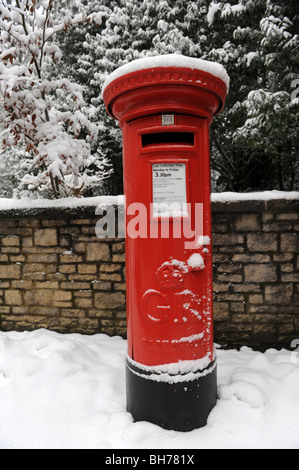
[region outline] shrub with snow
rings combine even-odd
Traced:
[[[61,31],[66,31],[74,25],[95,20],[94,16],[80,14],[75,17],[65,16],[60,23],[55,23],[53,14],[59,6],[58,0],[49,0],[37,1],[13,0],[10,5],[0,4],[0,91],[2,96],[5,132],[1,134],[1,143],[4,148],[21,146],[30,156],[29,172],[22,178],[22,186],[34,190],[47,192],[50,197],[57,198],[71,196],[81,196],[92,187],[97,185],[111,173],[106,161],[100,153],[91,154],[90,147],[91,140],[96,138],[99,128],[87,118],[81,86],[65,78],[48,80],[47,69],[61,60],[61,51],[55,40],[56,34]]]

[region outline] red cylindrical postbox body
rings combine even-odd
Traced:
[[[128,333],[127,384],[127,407],[135,419],[151,421],[166,428],[185,431],[205,425],[208,415],[216,402],[216,362],[213,340],[212,234],[211,230],[209,126],[213,116],[223,109],[228,86],[228,78],[223,68],[218,64],[175,55],[136,60],[113,73],[104,88],[103,96],[108,112],[118,120],[123,132],[123,155],[126,220],[127,317]]]

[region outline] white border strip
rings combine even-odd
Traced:
[[[216,358],[212,367],[207,368],[199,373],[191,372],[184,374],[171,375],[165,372],[159,373],[153,373],[148,375],[140,373],[136,371],[130,367],[130,363],[134,366],[132,359],[127,356],[128,361],[126,363],[126,367],[133,373],[141,378],[158,382],[162,382],[171,384],[176,383],[190,382],[203,377],[213,372],[216,367],[217,363]],[[143,370],[153,370],[149,368]]]

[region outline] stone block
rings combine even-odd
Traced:
[[[270,255],[266,254],[235,254],[232,258],[233,262],[252,263],[269,263],[271,259]]]
[[[243,279],[241,274],[236,274],[224,273],[222,274],[218,274],[217,279],[219,282],[234,283],[242,283]]]
[[[299,219],[299,214],[296,212],[287,212],[285,213],[277,214],[276,217],[277,220],[288,220],[295,221]]]
[[[3,254],[7,253],[10,254],[14,254],[16,255],[20,253],[20,247],[2,247],[2,252]]]
[[[126,298],[124,293],[120,292],[110,293],[112,292],[101,292],[95,294],[95,304],[96,308],[101,309],[115,309],[119,308],[124,309],[126,308]]]
[[[237,263],[233,263],[225,264],[222,263],[222,264],[218,266],[218,272],[224,273],[228,273],[239,274],[242,272],[242,265]]]
[[[28,315],[30,312],[29,308],[25,306],[21,305],[17,305],[19,306],[12,306],[12,314],[15,315]]]
[[[37,289],[49,289],[53,291],[55,291],[59,289],[59,285],[58,281],[45,281],[43,282],[36,282],[35,286],[36,286]]]
[[[81,290],[87,289],[87,291],[90,287],[90,283],[84,282],[77,282],[73,281],[71,282],[61,282],[60,288],[67,290],[69,289],[72,290]]]
[[[91,298],[83,298],[79,297],[75,299],[75,303],[76,307],[84,309],[89,309],[93,307],[93,299]]]
[[[247,231],[245,232],[252,231],[256,231],[260,230],[260,223],[257,214],[242,214],[237,217],[235,221],[235,227],[237,231]]]
[[[122,264],[112,263],[104,263],[100,265],[100,272],[102,272],[111,273],[120,271],[122,266],[120,265]]]
[[[54,302],[54,296],[52,291],[50,290],[42,289],[40,290],[34,290],[26,292],[25,291],[24,297],[24,301],[25,305],[34,306],[52,306]]]
[[[125,293],[126,289],[126,283],[115,283],[114,285],[114,289],[117,291],[124,291]]]
[[[245,303],[244,301],[242,302],[231,302],[230,305],[231,311],[234,313],[233,318],[232,316],[233,321],[236,321],[236,316],[235,314],[243,314],[241,313],[245,312]],[[239,316],[244,318],[244,315],[241,315]]]
[[[113,254],[112,259],[113,262],[118,263],[124,263],[126,259],[125,254]]]
[[[68,277],[69,281],[86,281],[86,282],[90,281],[94,281],[96,276],[94,275],[96,274],[69,274]]]
[[[99,278],[100,280],[105,281],[120,282],[122,281],[122,278],[120,274],[114,273],[100,273]]]
[[[97,265],[93,264],[79,264],[78,267],[78,272],[81,274],[96,274],[97,270]]]
[[[31,281],[37,280],[41,281],[45,279],[46,277],[46,273],[42,272],[29,272],[24,274],[23,277],[26,280],[33,280]]]
[[[213,311],[214,321],[218,322],[223,321],[229,321],[230,316],[229,313],[229,304],[226,302],[214,302],[213,305]]]
[[[269,251],[273,252],[277,251],[278,244],[277,241],[277,234],[271,233],[257,233],[253,234],[248,234],[247,238],[247,242],[248,248],[251,252],[269,252]]]
[[[213,237],[213,244],[217,246],[228,245],[244,244],[244,237],[243,235],[235,234],[231,233],[233,234],[214,234]]]
[[[57,245],[58,242],[57,237],[57,230],[52,228],[49,228],[45,229],[39,229],[34,232],[34,241],[35,245],[40,246],[53,246]]]
[[[108,291],[112,289],[112,283],[110,281],[104,282],[106,281],[96,280],[92,282],[93,287],[95,290],[99,290]]]
[[[63,290],[58,290],[54,292],[54,301],[64,302],[69,301],[72,299],[72,292],[67,291]]]
[[[23,303],[21,291],[19,290],[6,290],[5,293],[5,304],[8,305],[20,306]]]
[[[274,220],[274,213],[268,212],[262,212],[262,221],[264,222],[268,222]]]
[[[11,263],[24,263],[26,261],[25,256],[21,255],[10,255],[9,259]]]
[[[55,254],[42,254],[41,253],[37,254],[27,255],[27,259],[28,263],[56,263],[57,261],[57,255]]]
[[[56,273],[57,269],[57,268],[56,264],[48,264],[38,263],[34,263],[32,264],[25,264],[23,268],[24,274],[29,273],[46,273],[44,274]]]
[[[249,264],[244,267],[245,277],[245,281],[248,282],[258,283],[275,282],[277,281],[277,270],[276,266],[269,264]]]
[[[299,283],[299,272],[294,272],[292,273],[283,273],[281,274],[281,278],[282,282]]]
[[[266,232],[277,232],[279,233],[289,231],[292,229],[292,222],[286,221],[274,221],[276,222],[271,222],[263,224],[263,231]]]
[[[0,265],[0,278],[1,280],[6,279],[16,279],[16,280],[21,278],[21,266],[19,265]]]
[[[75,273],[76,271],[76,265],[75,265],[69,264],[71,265],[60,265],[58,269],[59,269],[59,272],[64,274]]]
[[[1,243],[3,247],[19,247],[20,245],[20,237],[16,236],[12,236],[10,237],[6,237],[2,238]]]
[[[109,246],[107,243],[99,242],[97,243],[91,243],[87,245],[86,256],[86,261],[109,261],[110,259],[110,253]]]
[[[61,264],[72,263],[79,263],[83,262],[83,256],[81,255],[75,254],[71,252],[64,252],[64,253],[60,255],[60,262]]]
[[[18,280],[16,281],[12,281],[11,283],[11,287],[14,289],[31,290],[33,286],[33,281],[29,280],[28,281],[22,280]]]
[[[125,243],[123,242],[119,243],[113,243],[112,248],[112,252],[115,253],[124,253],[125,251]]]
[[[287,233],[281,235],[281,251],[284,252],[293,252],[298,253],[299,251],[299,235],[295,233]]]
[[[252,304],[262,304],[263,302],[263,295],[261,294],[250,294],[249,297],[249,303]]]

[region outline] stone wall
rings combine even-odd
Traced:
[[[102,332],[112,335],[126,335],[125,268],[124,239],[99,239],[95,234],[95,226],[100,217],[95,217],[95,206],[77,208],[43,209],[4,211],[0,212],[0,330],[30,330],[40,328],[46,328],[65,333],[76,332],[87,334]]]
[[[295,200],[274,200],[264,201],[260,200],[240,201],[227,203],[217,202],[213,203],[214,297],[215,339],[221,344],[241,346],[242,344],[261,349],[268,347],[290,347],[292,340],[299,338],[299,198]]]
[[[123,239],[99,239],[95,234],[95,226],[99,219],[95,214],[95,204],[81,207],[40,208],[0,210],[0,329],[4,331],[13,330],[19,331],[46,328],[65,333],[79,332],[85,334],[103,333],[126,336],[125,269],[125,248]],[[290,347],[291,340],[299,338],[299,197],[293,199],[233,201],[215,197],[213,204],[214,319],[216,342],[231,347],[246,345],[261,349],[268,347]]]

